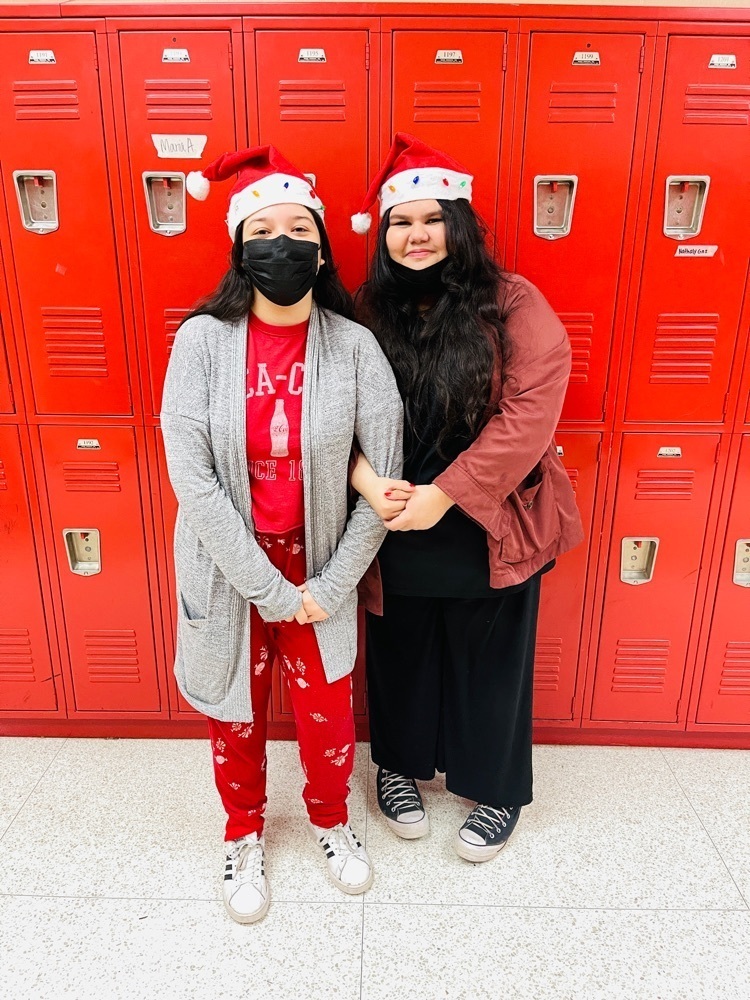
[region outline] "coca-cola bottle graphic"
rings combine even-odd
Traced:
[[[277,399],[275,403],[275,408],[270,427],[271,445],[271,457],[285,457],[289,455],[288,447],[289,425],[287,417],[285,413],[283,399]]]

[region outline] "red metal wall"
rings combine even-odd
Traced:
[[[502,263],[532,279],[547,296],[570,334],[574,369],[556,441],[581,509],[588,538],[545,579],[537,643],[535,710],[539,739],[750,746],[750,391],[748,241],[741,211],[750,159],[750,16],[747,11],[610,7],[383,4],[63,3],[0,6],[0,677],[0,733],[194,734],[202,723],[177,692],[171,672],[174,585],[170,543],[176,504],[166,475],[158,416],[164,372],[180,317],[224,272],[229,250],[223,219],[225,191],[186,206],[184,231],[168,235],[150,225],[144,174],[172,199],[180,177],[228,149],[272,141],[317,180],[343,276],[353,290],[363,278],[373,242],[351,234],[349,222],[396,129],[412,131],[462,159],[476,176],[477,201]],[[16,172],[25,198],[58,219],[42,233],[24,227]],[[270,708],[273,734],[294,732],[286,695],[277,683]],[[71,545],[83,552],[99,531],[98,572],[72,572]],[[674,230],[688,218],[701,185],[706,199],[699,232]],[[363,734],[367,704],[360,656],[355,707]],[[569,232],[549,228],[575,186]]]

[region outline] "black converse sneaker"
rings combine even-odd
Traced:
[[[414,780],[379,767],[377,775],[377,795],[379,807],[391,829],[400,837],[406,839],[417,839],[429,833],[429,819],[425,811],[421,796]]]
[[[514,829],[520,815],[521,806],[509,806],[498,808],[477,804],[457,834],[455,841],[455,850],[460,857],[472,862],[482,862],[494,858],[506,844]]]
[[[253,833],[227,843],[228,852],[226,856],[223,889],[224,904],[231,917],[239,923],[251,923],[261,919],[267,911],[270,903],[270,891],[265,875],[263,837]]]

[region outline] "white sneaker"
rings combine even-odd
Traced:
[[[314,835],[326,856],[329,876],[334,884],[346,894],[361,894],[370,888],[374,880],[372,864],[366,851],[354,833],[350,825],[346,823],[327,829],[311,824]]]
[[[260,920],[267,912],[270,902],[270,889],[265,876],[264,849],[264,839],[253,833],[227,843],[228,852],[226,858],[223,888],[223,896],[225,907],[232,918],[239,923],[250,923]]]

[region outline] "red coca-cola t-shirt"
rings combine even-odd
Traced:
[[[279,534],[304,526],[301,441],[302,394],[308,321],[291,326],[278,326],[267,324],[251,313],[248,325],[246,398],[247,430],[247,453],[254,521],[257,532]]]

